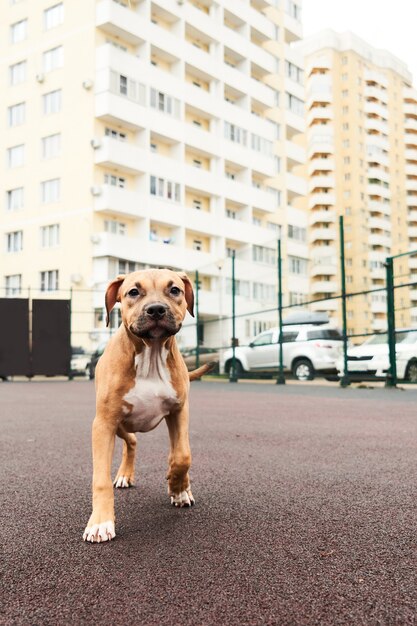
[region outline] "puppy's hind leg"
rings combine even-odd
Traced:
[[[134,485],[135,459],[136,448],[137,442],[135,433],[128,433],[120,424],[117,431],[117,435],[124,440],[123,445],[123,450],[122,461],[115,478],[112,484],[117,488],[126,488]]]

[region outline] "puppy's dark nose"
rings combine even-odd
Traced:
[[[167,305],[159,303],[153,303],[155,304],[150,304],[145,307],[145,312],[147,316],[155,320],[158,320],[163,318],[166,314],[168,309]]]

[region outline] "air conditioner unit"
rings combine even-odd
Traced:
[[[101,187],[97,186],[94,186],[90,188],[91,193],[93,196],[97,196],[101,195],[102,191]]]
[[[35,78],[37,82],[42,83],[44,82],[45,76],[43,73],[38,73]]]
[[[82,82],[82,84],[83,88],[87,90],[91,89],[92,85],[93,87],[93,81],[91,79],[87,79]]]
[[[101,147],[101,142],[99,138],[95,138],[91,139],[90,143],[93,149],[97,149]]]

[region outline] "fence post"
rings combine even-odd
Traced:
[[[397,379],[396,356],[395,317],[395,304],[394,289],[393,266],[393,257],[387,257],[386,262],[386,278],[387,300],[387,314],[388,334],[389,360],[390,364],[385,383],[387,387],[396,387]]]
[[[236,345],[235,318],[235,250],[232,250],[232,308],[232,365],[229,372],[229,382],[238,382],[238,379],[236,369],[236,364],[235,349]]]
[[[73,292],[73,288],[71,285],[70,289],[69,310],[69,323],[70,327],[69,331],[70,351],[70,361],[68,369],[68,380],[73,380],[74,377],[71,370],[72,347],[72,324]]]
[[[196,286],[195,295],[195,309],[196,331],[196,368],[200,367],[200,362],[199,339],[199,275],[198,270],[195,273],[195,282]],[[201,379],[196,379],[199,380]]]
[[[343,367],[344,371],[340,381],[340,387],[346,387],[350,385],[350,379],[349,377],[347,351],[348,349],[347,328],[346,297],[346,287],[345,264],[344,227],[343,216],[339,216],[339,235],[340,255],[341,277],[342,312],[343,328]]]
[[[279,369],[276,381],[276,384],[285,384],[285,380],[283,362],[283,342],[282,344],[283,336],[282,309],[282,265],[281,242],[280,238],[277,242],[277,261],[278,283],[278,324],[279,360]]]

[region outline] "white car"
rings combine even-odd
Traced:
[[[360,345],[348,349],[348,372],[354,381],[367,380],[377,378],[386,378],[389,367],[389,354],[388,337],[386,333],[383,333],[372,336]],[[397,331],[396,338],[396,356],[397,378],[417,383],[417,330],[406,330],[404,331]],[[344,370],[343,356],[337,362],[337,368],[340,376]]]
[[[328,376],[336,376],[336,361],[343,348],[341,331],[330,324],[300,324],[283,326],[283,354],[284,372],[291,372],[298,380],[312,380],[316,374]],[[236,370],[237,377],[241,377],[248,373],[277,373],[279,366],[279,328],[273,328],[257,335],[249,345],[235,348]],[[230,348],[223,354],[221,370],[229,375],[232,365],[232,349]]]
[[[71,375],[74,376],[86,375],[87,367],[91,359],[91,353],[87,352],[81,347],[72,348],[71,364],[70,365],[71,371]]]

